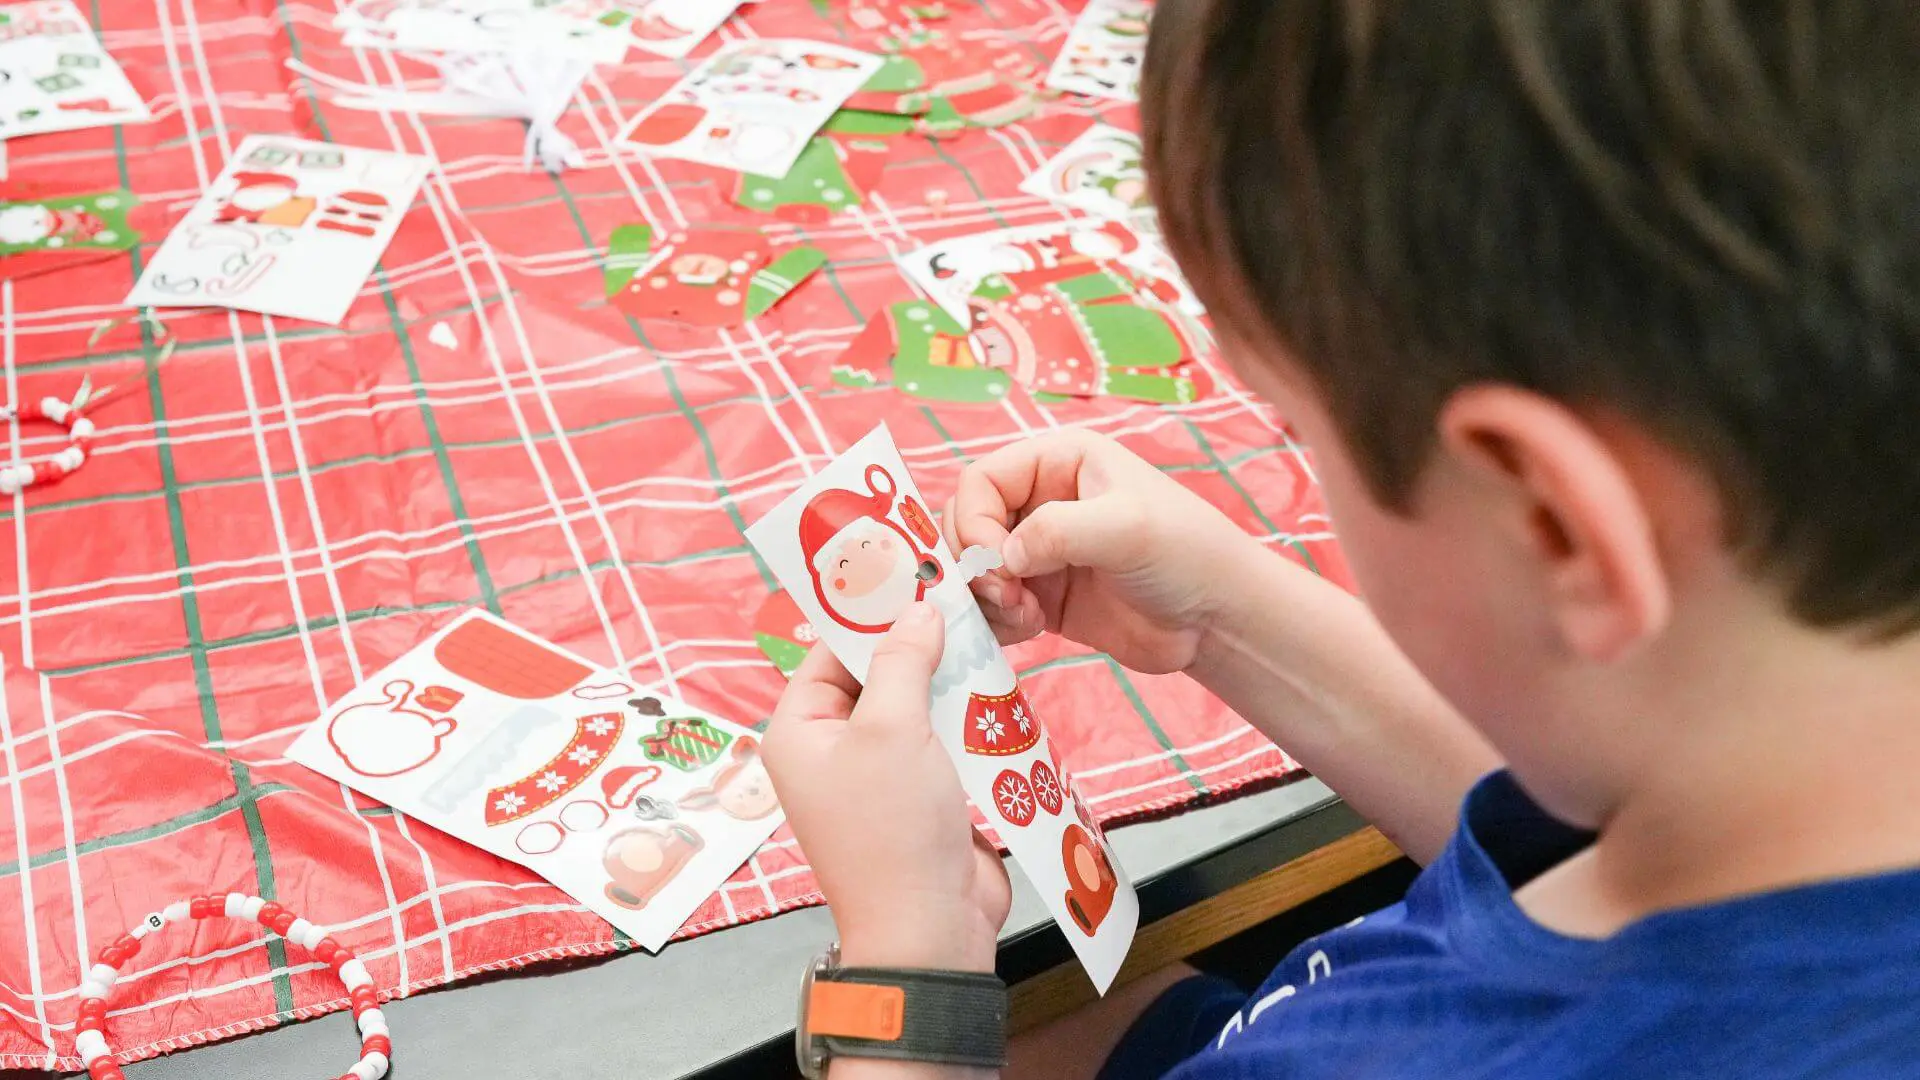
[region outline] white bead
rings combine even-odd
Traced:
[[[154,912],[148,914],[143,920],[129,931],[130,935],[137,940],[163,928],[168,920],[162,912]]]
[[[382,1073],[374,1071],[371,1062],[364,1060],[357,1062],[348,1070],[348,1074],[358,1080],[380,1080]]]
[[[19,493],[23,484],[8,471],[0,471],[0,494],[11,496]]]
[[[307,951],[315,949],[326,936],[325,929],[298,917],[289,927],[286,938]]]
[[[249,897],[243,902],[240,913],[243,918],[257,922],[266,901],[258,896]]]
[[[224,901],[224,915],[229,918],[236,918],[240,916],[244,904],[248,897],[238,893],[228,893]]]
[[[105,1000],[110,996],[113,984],[100,982],[90,975],[83,979],[76,991],[78,997],[82,999],[97,998]]]
[[[119,975],[118,971],[112,966],[104,963],[97,963],[88,972],[87,979],[104,985],[110,990],[115,984]],[[98,996],[105,997],[108,995],[103,994]]]
[[[362,1058],[360,1064],[365,1064],[371,1066],[373,1080],[377,1080],[386,1074],[390,1066],[390,1062],[387,1056],[383,1053],[375,1051]]]
[[[352,958],[342,964],[339,972],[342,982],[349,991],[365,986],[369,988],[372,984],[371,976],[357,958]]]
[[[179,923],[187,921],[191,918],[191,908],[190,901],[180,900],[169,904],[162,912],[165,921],[171,923]]]
[[[71,472],[79,468],[85,462],[85,452],[77,446],[70,446],[51,456],[50,460],[67,472]]]
[[[40,404],[40,410],[48,419],[56,423],[64,423],[69,412],[67,403],[52,397],[43,398]]]
[[[358,1025],[362,1039],[378,1036],[391,1036],[383,1012],[377,1007],[367,1010],[358,1017]]]
[[[74,438],[86,438],[91,436],[96,430],[94,423],[89,419],[83,417],[75,421],[69,430]]]
[[[75,1037],[75,1050],[81,1057],[85,1066],[90,1068],[95,1061],[110,1054],[110,1050],[102,1033],[94,1030],[82,1030]]]

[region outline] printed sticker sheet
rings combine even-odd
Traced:
[[[108,125],[141,122],[150,119],[149,109],[115,60],[101,46],[90,25],[70,0],[40,0],[0,7],[0,139]]]
[[[884,424],[868,435],[748,530],[747,536],[819,636],[856,678],[864,681],[877,643],[908,605],[924,599],[941,611],[947,623],[945,654],[933,678],[931,708],[934,728],[956,763],[963,786],[1046,902],[1096,987],[1104,993],[1123,962],[1139,920],[1137,897],[984,617]]]
[[[656,950],[784,821],[752,731],[632,685],[480,611],[475,610],[384,669],[335,705],[289,748],[288,757],[442,830],[542,875],[649,950]]]
[[[601,17],[609,10],[605,4],[577,0],[360,0],[335,17],[345,46],[425,53],[498,53],[533,47],[570,53],[596,64],[615,64],[624,58],[633,39],[627,28]]]
[[[795,165],[809,142],[835,112],[881,68],[881,56],[823,42],[791,39],[741,41],[717,52],[627,125],[619,138],[651,155],[687,160],[766,177],[783,178]]]
[[[1091,0],[1077,18],[1048,75],[1046,85],[1054,89],[1092,97],[1126,101],[1138,101],[1139,81],[1153,5],[1151,0]]]
[[[1104,218],[1125,220],[1149,217],[1152,210],[1142,158],[1140,136],[1108,124],[1098,122],[1022,182],[1020,190],[1065,206],[1085,211]]]
[[[282,137],[250,136],[237,148],[229,165],[167,238],[125,300],[128,305],[163,307],[216,306],[331,324],[339,323],[390,240],[431,167],[426,158]]]

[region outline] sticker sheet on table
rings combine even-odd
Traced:
[[[923,599],[939,609],[948,626],[945,652],[932,680],[932,725],[954,759],[963,786],[1046,902],[1097,989],[1106,991],[1126,954],[1138,922],[1138,900],[1069,775],[942,538],[885,425],[865,437],[749,529],[748,537],[819,636],[857,679],[865,680],[878,641],[908,605]]]
[[[0,139],[108,125],[143,122],[151,118],[148,108],[115,60],[100,45],[89,22],[70,0],[36,0],[0,7],[0,111]]]
[[[454,623],[356,688],[289,747],[288,757],[461,839],[539,873],[648,949],[657,949],[784,821],[751,731],[643,690],[477,610]]]

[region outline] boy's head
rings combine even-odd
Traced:
[[[1920,7],[1859,0],[1162,0],[1151,37],[1142,93],[1147,166],[1168,239],[1216,321],[1228,359],[1313,440],[1349,554],[1372,603],[1412,657],[1485,730],[1553,807],[1577,819],[1603,817],[1613,792],[1565,755],[1570,737],[1599,759],[1624,732],[1579,729],[1633,721],[1584,700],[1680,670],[1647,643],[1770,627],[1864,646],[1920,628],[1920,46]]]

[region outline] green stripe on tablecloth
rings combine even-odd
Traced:
[[[1104,658],[1111,674],[1127,697],[1139,717],[1185,779],[1197,793],[1204,794],[1208,791],[1207,785],[1193,770],[1142,699],[1125,668],[1109,657]]]
[[[73,851],[79,855],[136,844],[168,835],[220,818],[241,808],[242,796],[234,795],[222,799],[210,806],[185,812],[165,821],[78,842]],[[27,866],[34,870],[63,861],[67,855],[67,849],[63,846],[28,857]],[[287,785],[276,783],[265,783],[253,787],[253,798],[257,799],[295,789]],[[18,861],[0,864],[0,879],[10,877],[21,871]]]
[[[158,461],[166,497],[172,548],[182,593],[180,599],[203,728],[209,741],[224,739],[205,647],[179,492],[173,486],[178,482],[171,448],[166,441],[166,408],[160,380],[160,366],[151,323],[140,321],[141,351],[156,434]],[[235,797],[252,849],[257,895],[269,901],[278,898],[272,858],[249,767],[228,755],[227,760],[236,791]],[[285,974],[286,950],[284,941],[276,936],[267,942],[268,964],[275,973],[273,983],[276,1011],[289,1013],[293,1006],[290,978]],[[112,127],[119,179],[122,186],[132,188],[122,127]],[[140,251],[130,252],[133,277],[137,282],[145,266]],[[99,21],[99,0],[91,0],[91,16],[96,26]]]
[[[693,427],[701,447],[709,474],[728,516],[744,540],[747,526],[720,467],[710,434],[680,388],[670,363],[661,362],[661,374],[679,412]],[[604,249],[593,237],[577,207],[573,196],[562,178],[555,175],[554,183],[584,243],[604,270],[608,261]],[[771,593],[778,588],[778,581],[757,551],[752,551],[749,544],[749,554],[765,588]],[[622,317],[643,347],[658,357],[660,351],[654,347],[637,320],[622,311]]]
[[[1317,574],[1320,570],[1305,545],[1277,526],[1260,507],[1236,477],[1198,426],[1190,420],[1182,418],[1182,423],[1196,444],[1207,456],[1215,472],[1236,492],[1265,530],[1280,537],[1281,541],[1298,553],[1308,568]]]

